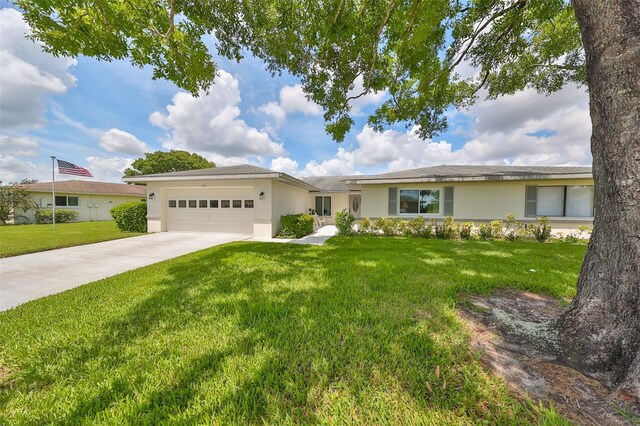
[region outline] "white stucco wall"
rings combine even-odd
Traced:
[[[272,236],[272,181],[268,179],[244,179],[242,180],[209,180],[187,181],[171,181],[155,182],[147,184],[147,194],[154,193],[153,199],[148,201],[147,215],[148,223],[148,233],[163,232],[167,230],[167,208],[168,202],[167,189],[213,189],[219,188],[230,189],[237,187],[241,188],[251,187],[253,192],[254,206],[254,236]],[[262,200],[259,195],[262,191],[265,195]]]
[[[273,236],[279,232],[281,227],[280,222],[281,215],[293,214],[308,213],[308,198],[309,192],[308,190],[277,182],[273,182],[272,193],[273,193],[272,222],[272,226]]]
[[[331,198],[332,207],[331,216],[325,216],[325,220],[327,224],[335,224],[335,217],[336,213],[344,209],[349,209],[349,193],[325,192],[313,192],[309,193],[308,200],[308,206],[306,212],[309,209],[315,209],[315,196],[330,196]]]
[[[76,207],[72,206],[62,207],[57,205],[56,209],[65,209],[77,211],[79,214],[79,221],[99,221],[112,220],[110,212],[111,208],[123,203],[127,202],[143,200],[144,196],[103,195],[60,192],[56,191],[56,196],[75,196],[79,197],[79,205]],[[52,194],[43,192],[33,192],[29,194],[39,207],[50,209],[52,201]],[[25,212],[21,210],[15,216],[24,216],[27,220],[30,224],[35,221],[34,215],[34,211],[29,211]],[[18,217],[17,221],[20,221]]]
[[[465,182],[394,184],[363,185],[362,194],[362,207],[363,217],[388,217],[388,187],[395,187],[399,189],[439,189],[441,193],[440,205],[442,213],[444,206],[444,186],[454,186],[454,212],[453,217],[458,221],[470,221],[481,222],[504,218],[510,212],[514,214],[518,220],[525,222],[531,222],[536,219],[525,217],[525,186],[530,185],[549,186],[560,185],[593,185],[593,179],[563,180],[550,180]],[[592,218],[551,218],[552,226],[558,227],[575,228],[580,225],[592,225]],[[394,217],[404,217],[409,218],[417,216],[416,214],[399,214]],[[444,217],[440,215],[423,215],[427,218],[434,217],[438,219]]]

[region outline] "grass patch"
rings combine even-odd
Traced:
[[[585,247],[561,243],[554,244],[433,240],[365,237],[335,237],[322,247],[263,243],[232,243],[156,264],[32,302],[0,314],[0,423],[67,424],[71,423],[146,424],[346,423],[351,424],[490,424],[537,423],[556,424],[562,421],[552,408],[515,399],[500,380],[486,372],[468,346],[465,330],[454,314],[460,293],[487,293],[506,286],[564,297],[572,296]]]
[[[49,250],[58,248],[69,247],[141,235],[136,233],[124,233],[119,230],[113,221],[97,221],[95,222],[81,222],[57,224],[53,230],[51,224],[11,225],[0,226],[0,257],[6,257]]]

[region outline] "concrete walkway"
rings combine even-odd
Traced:
[[[0,259],[0,312],[38,298],[57,293],[134,269],[214,246],[231,242],[251,239],[251,235],[212,233],[196,233],[165,232],[61,249]]]
[[[299,239],[264,238],[256,237],[251,238],[250,241],[261,242],[286,243],[296,244],[317,245],[322,245],[330,238],[337,234],[337,228],[332,225],[326,225],[311,234]]]

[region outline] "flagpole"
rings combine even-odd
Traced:
[[[55,156],[51,156],[52,162],[52,229],[55,229],[56,216],[55,209],[55,162],[56,158]]]

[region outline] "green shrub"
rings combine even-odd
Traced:
[[[505,227],[504,232],[504,238],[509,241],[518,241],[526,236],[526,232],[520,222],[516,220],[514,213],[508,213],[504,223]]]
[[[409,219],[407,226],[413,236],[421,236],[424,234],[426,227],[426,222],[423,216],[419,216],[415,218],[410,220]]]
[[[78,220],[79,214],[76,210],[60,209],[56,209],[56,223],[66,223],[76,221]],[[53,221],[53,213],[51,209],[39,209],[35,211],[35,219],[36,223],[41,224],[51,224]]]
[[[435,221],[435,219],[431,219],[430,223],[428,225],[423,216],[419,216],[406,222],[404,232],[405,235],[426,238],[430,238],[433,232]]]
[[[147,232],[147,203],[144,201],[135,201],[121,204],[112,208],[110,212],[115,221],[118,228],[123,232],[130,232],[143,233]]]
[[[564,237],[564,241],[571,244],[577,244],[581,242],[580,239],[575,236],[571,233],[570,233]]]
[[[531,232],[535,239],[539,242],[545,242],[549,240],[551,236],[551,228],[549,225],[549,221],[547,217],[543,216],[538,219],[538,224],[531,227]]]
[[[455,223],[453,217],[446,217],[441,225],[437,225],[437,222],[434,226],[436,237],[440,239],[454,239],[458,234],[458,230],[459,226]]]
[[[478,232],[480,239],[486,241],[491,240],[493,237],[493,232],[492,227],[488,224],[481,224],[479,227]]]
[[[373,224],[370,218],[366,217],[359,222],[358,227],[358,233],[366,235],[371,234],[372,230]]]
[[[281,232],[277,235],[281,237],[292,238],[292,237],[299,238],[310,234],[313,232],[314,216],[307,214],[295,214],[291,215],[281,215]]]
[[[355,217],[346,209],[344,209],[336,213],[336,227],[340,235],[349,235],[353,234],[353,225],[355,221]]]
[[[472,234],[474,226],[475,226],[473,222],[467,222],[463,223],[459,230],[459,234],[461,239],[463,239],[468,240],[472,238]]]
[[[401,219],[397,219],[395,220],[396,224],[396,234],[400,234],[409,237],[407,236],[412,236],[412,232],[410,228],[409,227],[409,221],[407,220]]]
[[[582,233],[586,234],[590,234],[592,233],[592,229],[585,225],[580,225],[579,227],[578,225],[578,230]]]
[[[277,238],[283,238],[292,239],[296,238],[295,232],[292,228],[286,227],[283,226],[280,231],[277,235]]]
[[[373,230],[377,232],[382,232],[386,236],[392,236],[396,235],[397,231],[397,223],[393,219],[385,217],[381,217],[375,220],[373,227]]]
[[[503,234],[503,224],[501,220],[495,220],[490,222],[490,226],[492,235],[492,238],[498,239],[502,238]]]
[[[432,237],[434,232],[434,228],[433,224],[430,223],[425,226],[420,235],[420,237],[425,238],[430,238]]]

